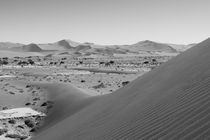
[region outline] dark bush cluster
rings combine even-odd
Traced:
[[[8,138],[20,140],[24,140],[28,138],[27,136],[23,136],[16,134],[8,134],[4,137]]]
[[[0,136],[8,132],[8,130],[4,128],[5,129],[0,129]]]

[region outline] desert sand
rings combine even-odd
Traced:
[[[106,46],[89,43],[80,43],[69,40],[62,40],[55,43],[43,44],[31,44],[27,45],[10,43],[6,46],[4,42],[2,46],[3,57],[0,60],[1,64],[0,73],[0,111],[5,112],[9,112],[13,111],[11,117],[0,118],[0,123],[2,126],[0,129],[0,139],[41,139],[45,140],[72,139],[136,139],[143,138],[147,139],[151,136],[157,139],[156,135],[162,135],[168,132],[180,132],[178,124],[174,125],[175,119],[179,119],[180,111],[184,111],[188,104],[188,100],[185,103],[184,99],[192,99],[191,94],[183,95],[185,89],[191,88],[193,79],[200,76],[198,72],[200,67],[204,72],[207,67],[203,68],[205,61],[196,58],[196,61],[191,61],[198,53],[204,49],[195,50],[194,48],[170,60],[185,49],[186,45],[179,45],[174,48],[170,45],[165,43],[158,43],[150,41],[142,41],[132,45],[110,46]],[[170,124],[176,128],[168,130],[164,128]],[[203,43],[197,45],[203,47]],[[195,66],[197,71],[193,71]]]
[[[208,39],[203,42],[190,49],[165,63],[159,67],[145,74],[124,87],[111,94],[103,96],[98,100],[66,118],[49,128],[45,129],[35,137],[32,140],[49,140],[86,139],[168,139],[210,139],[209,123],[210,119],[209,112],[209,83],[209,68],[208,61],[210,58],[210,39]]]

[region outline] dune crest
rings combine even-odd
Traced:
[[[62,120],[63,119],[72,115],[80,110],[90,104],[96,100],[96,97],[93,97],[74,87],[68,84],[60,84],[56,83],[48,84],[39,83],[37,84],[31,84],[33,85],[41,88],[45,90],[46,90],[49,102],[50,103],[52,103],[53,108],[49,111],[47,116],[45,119],[43,127],[41,127],[41,130],[46,129]]]

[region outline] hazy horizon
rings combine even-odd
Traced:
[[[209,17],[210,11],[209,7],[210,1],[206,0],[184,0],[180,1],[174,0],[146,0],[148,1],[139,0],[60,0],[0,0],[0,16],[1,20],[0,25],[0,42],[11,42],[27,44],[30,43],[52,43],[64,39],[68,39],[79,42],[92,42],[96,44],[112,45],[131,44],[144,40],[151,40],[157,42],[180,44],[187,44],[196,43],[210,37],[210,21]]]

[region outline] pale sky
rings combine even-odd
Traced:
[[[210,0],[0,0],[0,42],[7,42],[5,41],[24,43],[49,43],[58,41],[64,39],[69,39],[80,42],[91,42],[99,44],[130,44],[145,40],[151,40],[159,42],[185,44],[199,42],[209,37],[210,37]]]

